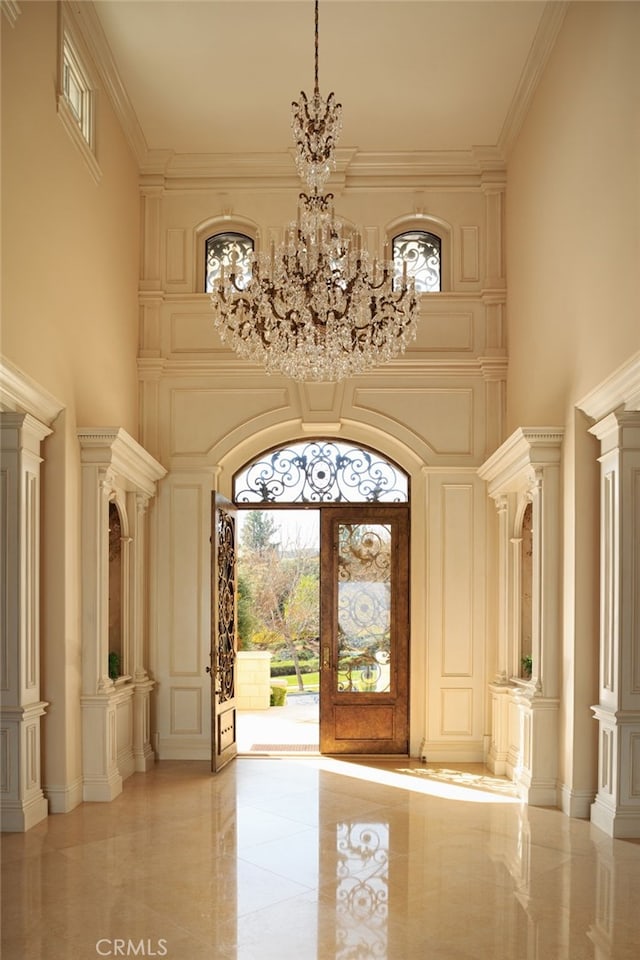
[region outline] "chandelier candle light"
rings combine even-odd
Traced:
[[[302,91],[298,103],[292,103],[292,128],[296,145],[296,168],[310,191],[299,195],[297,217],[285,230],[284,242],[251,254],[249,268],[243,270],[235,255],[222,263],[211,294],[215,324],[221,337],[241,357],[260,363],[268,373],[279,373],[298,381],[339,381],[400,355],[415,336],[419,305],[413,278],[408,276],[406,260],[400,268],[388,260],[388,247],[381,262],[363,247],[361,232],[344,226],[334,215],[333,194],[321,192],[335,165],[335,145],[341,129],[342,108],[332,92],[325,101],[320,97],[318,81],[318,0],[315,4],[315,86],[311,99]]]

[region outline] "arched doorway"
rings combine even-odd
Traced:
[[[321,512],[320,558],[320,749],[325,754],[408,753],[409,744],[409,477],[397,464],[369,448],[322,437],[282,446],[255,457],[233,475],[232,494],[235,509],[287,510],[305,508]],[[216,728],[216,644],[222,641],[214,636],[212,646],[214,733]]]

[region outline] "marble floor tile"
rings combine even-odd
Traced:
[[[585,821],[570,820],[556,810],[525,807],[507,784],[479,765],[430,766],[405,759],[371,761],[306,757],[272,759],[241,757],[214,777],[201,761],[165,761],[126,780],[123,794],[110,804],[84,804],[68,814],[50,817],[27,833],[2,835],[2,960],[95,960],[99,957],[152,956],[176,960],[480,960],[637,960],[640,940],[640,843],[611,839]]]

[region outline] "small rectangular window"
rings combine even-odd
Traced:
[[[95,140],[95,87],[91,80],[91,73],[79,31],[65,8],[61,8],[62,14],[59,71],[58,114],[72,140],[78,148],[97,183],[101,177],[101,172],[96,159]]]
[[[86,142],[92,147],[92,126],[91,122],[92,102],[92,92],[74,48],[70,37],[65,35],[63,43],[63,94]]]

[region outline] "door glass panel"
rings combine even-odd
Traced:
[[[338,648],[337,692],[373,694],[390,692],[391,660],[391,525],[376,523],[340,523],[338,533]]]

